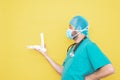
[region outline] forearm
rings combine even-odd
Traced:
[[[92,74],[87,76],[88,80],[98,80],[105,77],[110,75],[114,73],[114,69],[111,64],[109,64],[105,66],[100,69]]]
[[[101,73],[100,69],[99,71],[97,71],[92,74],[86,77],[88,77],[88,80],[100,80],[100,79],[105,77],[108,76],[107,74],[102,72],[103,73]]]
[[[46,53],[42,56],[44,56],[54,69],[61,75],[62,71],[63,71],[63,67],[57,63],[51,58],[49,57],[47,53]]]

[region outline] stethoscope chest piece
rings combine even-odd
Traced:
[[[74,52],[71,52],[70,55],[70,57],[74,57]]]

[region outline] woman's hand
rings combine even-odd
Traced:
[[[47,50],[46,47],[42,47],[39,45],[34,45],[30,46],[27,46],[27,48],[36,50],[36,51],[41,53],[41,54],[45,56]]]
[[[39,45],[35,45],[31,46],[27,46],[27,48],[33,49],[42,54],[52,66],[61,76],[63,70],[63,66],[62,66],[57,63],[48,55],[46,51],[47,51],[46,48],[47,47],[42,47]]]
[[[47,51],[46,47],[43,48],[40,46],[36,47],[35,46],[34,50],[40,53],[41,53],[44,57]]]

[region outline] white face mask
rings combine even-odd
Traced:
[[[66,32],[67,37],[70,39],[74,39],[79,33],[78,33],[74,35],[72,35],[73,30],[74,31],[78,31],[76,30],[74,30],[68,29]]]
[[[85,29],[79,30],[74,30],[68,29],[66,33],[67,37],[70,39],[74,39],[79,33],[80,32],[81,33],[84,31],[88,30],[88,27],[83,28]],[[78,31],[78,32],[77,34],[73,35],[72,34],[73,31]]]

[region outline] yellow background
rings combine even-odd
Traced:
[[[45,42],[47,46],[48,52],[48,53],[54,60],[60,64],[64,61],[66,54],[66,50],[68,46],[73,42],[69,40],[68,40],[66,36],[66,31],[68,27],[70,19],[74,16],[77,15],[83,15],[89,21],[90,27],[89,31],[90,35],[90,38],[97,43],[105,54],[109,57],[113,64],[117,72],[113,75],[102,80],[120,80],[120,46],[119,48],[120,42],[120,9],[120,0],[1,0],[0,3],[0,37],[1,35],[0,42],[0,80],[60,80],[60,75],[57,74],[54,70],[47,62],[43,57],[43,56],[33,50],[30,50],[26,49],[27,44],[28,45],[40,44],[40,38],[39,33],[42,32],[45,34]]]

